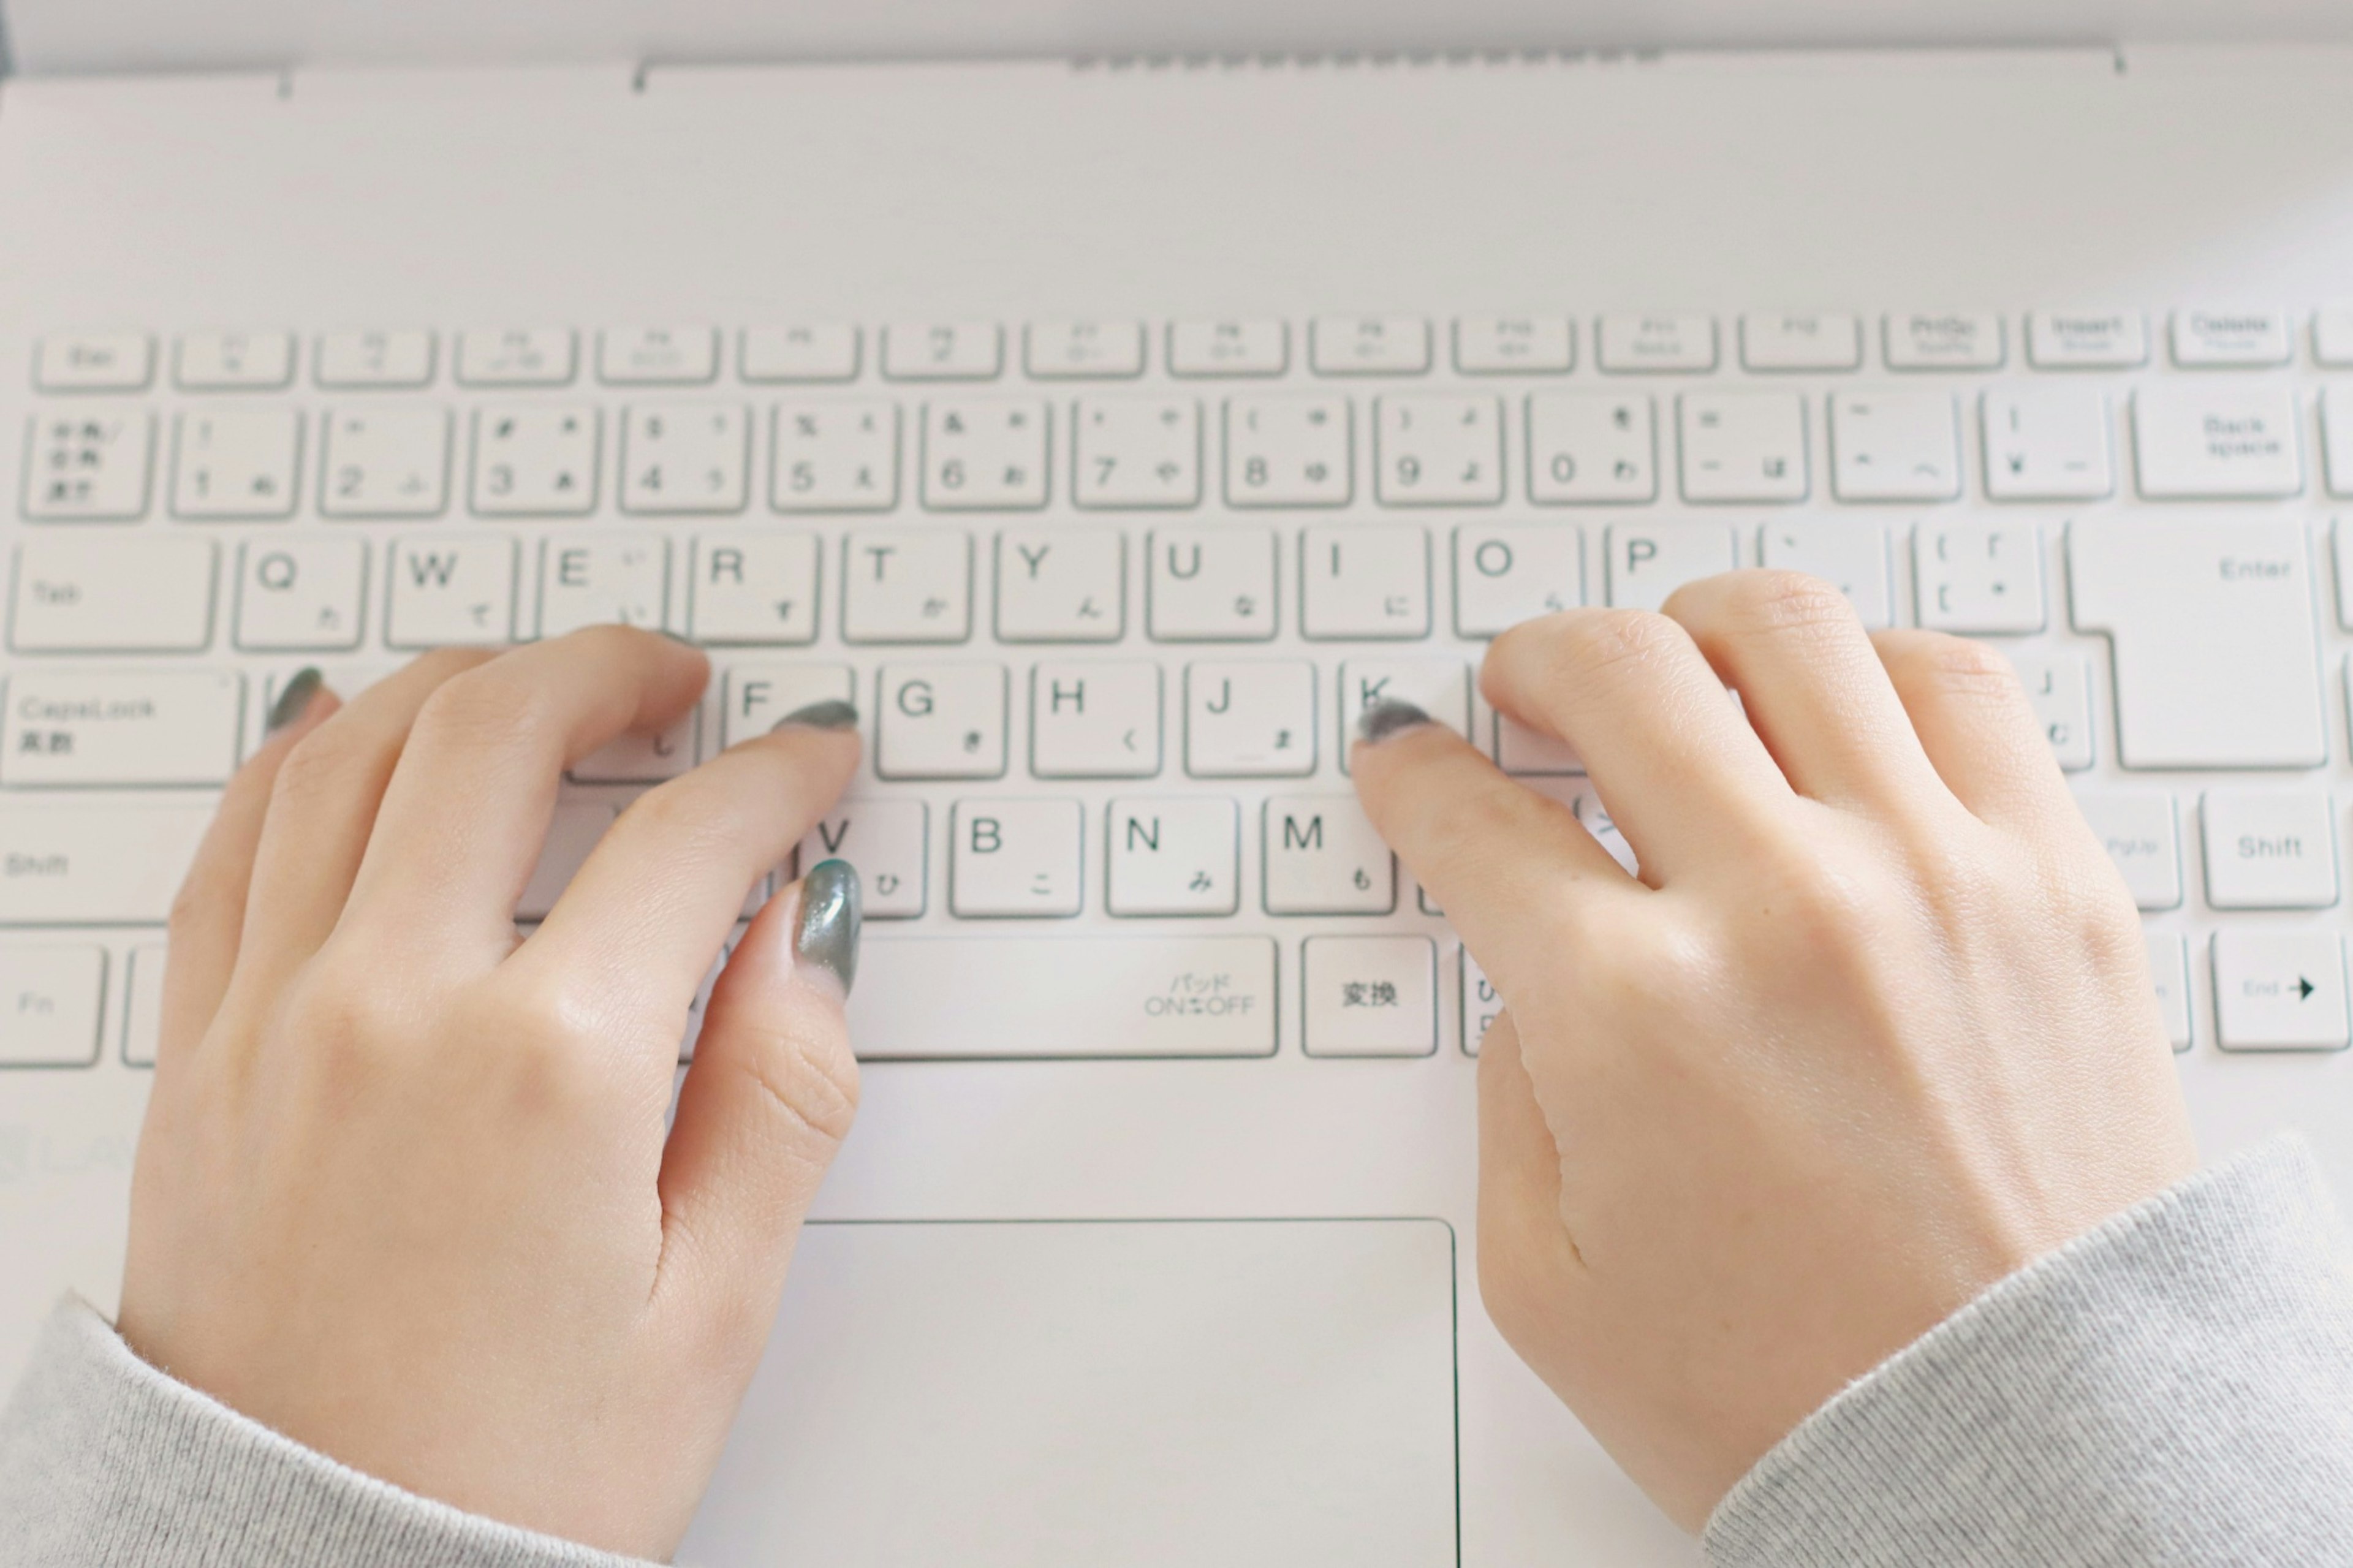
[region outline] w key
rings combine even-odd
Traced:
[[[2308,549],[2301,521],[2243,517],[2217,521],[2137,516],[2082,518],[2069,525],[2068,546],[2073,624],[2079,631],[2105,633],[2113,644],[2120,761],[2131,769],[2321,766],[2327,757]]]

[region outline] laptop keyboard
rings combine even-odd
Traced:
[[[2083,803],[2147,914],[2154,975],[2176,1048],[2337,1049],[2348,1044],[2335,687],[2353,609],[2353,560],[2327,508],[2353,490],[2350,308],[2131,313],[1497,317],[615,328],[51,333],[37,343],[13,534],[0,808],[0,1063],[63,1070],[152,1060],[164,915],[217,788],[255,743],[279,683],[311,663],[347,695],[423,647],[542,637],[607,620],[671,629],[712,652],[712,692],[670,734],[614,745],[575,768],[518,919],[537,917],[633,795],[819,697],[857,702],[869,751],[860,783],[801,848],[860,866],[871,920],[854,1023],[870,1057],[1406,1056],[1473,1049],[1496,999],[1349,796],[1345,742],[1365,703],[1410,698],[1627,853],[1569,751],[1485,709],[1473,679],[1483,640],[1516,621],[1577,603],[1656,607],[1679,583],[1738,565],[1791,566],[1836,582],[1870,625],[1915,624],[1987,638],[2014,658]]]

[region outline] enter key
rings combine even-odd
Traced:
[[[2106,635],[2112,644],[2120,762],[2132,769],[2319,766],[2327,756],[2316,621],[2306,532],[2296,520],[2153,518],[2078,518],[2068,528],[2072,620],[2079,631]]]

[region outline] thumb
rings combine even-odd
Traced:
[[[847,862],[828,859],[768,902],[753,921],[714,988],[677,1108],[659,1176],[664,1236],[659,1291],[687,1287],[741,1311],[754,1352],[766,1334],[802,1221],[853,1121],[860,1076],[848,1035],[843,1007],[855,966],[860,917],[859,875]]]

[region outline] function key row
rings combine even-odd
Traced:
[[[711,384],[722,377],[725,333],[708,323],[609,328],[595,334],[589,355],[571,327],[480,329],[455,333],[450,371],[458,385],[555,387],[579,380],[588,357],[596,381],[617,386]],[[879,374],[897,381],[990,381],[1008,373],[1008,329],[995,321],[895,321],[872,331]],[[1415,315],[1330,315],[1307,322],[1305,363],[1314,375],[1421,375],[1438,363],[1440,330]],[[1594,362],[1604,374],[1703,374],[1719,370],[1728,356],[1717,317],[1702,313],[1604,314],[1593,321]],[[1750,312],[1735,322],[1738,363],[1752,374],[1859,372],[1866,363],[1866,322],[1854,313]],[[747,384],[838,383],[855,381],[866,368],[867,331],[851,322],[819,321],[746,328],[733,334],[734,371]],[[1461,375],[1568,374],[1578,364],[1579,321],[1566,315],[1462,315],[1442,329]],[[329,331],[312,340],[311,377],[323,389],[397,391],[430,386],[439,372],[440,334],[417,328]],[[1018,331],[1020,369],[1037,380],[1131,379],[1145,374],[1150,331],[1141,320],[1067,320],[1035,322]],[[2008,321],[1998,312],[1891,312],[1879,321],[1882,359],[1891,371],[1994,370],[2009,361]],[[2181,309],[2168,321],[2170,361],[2181,368],[2278,367],[2294,360],[2298,324],[2288,311],[2260,309]],[[299,343],[291,331],[185,332],[171,345],[172,384],[190,392],[269,391],[293,384]],[[1177,377],[1280,377],[1293,368],[1292,327],[1281,318],[1177,321],[1165,328],[1166,371]],[[2153,332],[2139,311],[2043,311],[2024,318],[2025,363],[2037,370],[2130,369],[2151,362]],[[139,392],[156,380],[157,341],[143,331],[52,334],[37,345],[34,384],[43,392]],[[2316,363],[2353,367],[2353,304],[2317,310],[2308,329]]]

